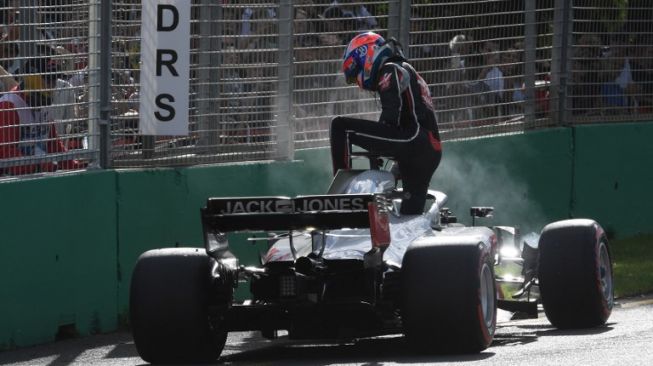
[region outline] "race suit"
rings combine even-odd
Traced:
[[[350,169],[350,144],[357,145],[368,151],[395,158],[399,165],[405,196],[401,205],[401,214],[419,214],[423,213],[428,187],[432,176],[441,161],[442,150],[435,112],[428,86],[411,65],[405,62],[387,62],[380,70],[377,85],[382,111],[378,122],[346,117],[337,117],[333,119],[330,132],[331,150],[334,176],[339,169]]]

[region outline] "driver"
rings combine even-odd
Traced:
[[[440,163],[442,151],[435,112],[428,86],[411,65],[407,63],[399,44],[392,38],[387,41],[375,32],[367,32],[355,36],[349,43],[344,55],[342,70],[348,83],[356,83],[361,89],[378,93],[381,105],[381,114],[378,122],[354,118],[339,116],[332,120],[330,132],[331,151],[334,175],[341,169],[350,169],[349,149],[352,144],[382,155],[394,157],[398,164],[405,194],[400,211],[404,215],[422,214],[431,177]]]

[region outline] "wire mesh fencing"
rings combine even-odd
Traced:
[[[328,146],[330,120],[340,114],[375,120],[381,109],[377,96],[346,84],[340,69],[345,46],[356,33],[371,30],[400,41],[410,62],[428,83],[444,141],[519,132],[531,129],[584,123],[651,120],[653,91],[653,2],[642,0],[535,0],[434,1],[366,0],[253,0],[233,1],[191,0],[189,135],[183,136],[147,136],[139,133],[139,113],[142,0],[21,0],[0,2],[3,22],[0,95],[3,99],[0,132],[0,174],[5,177],[99,166],[106,168],[172,166],[272,159],[292,159],[294,150]],[[109,70],[101,69],[101,60],[109,53]],[[110,17],[100,15],[105,6],[109,7]],[[110,32],[99,31],[110,20]],[[101,133],[103,124],[108,126],[108,134]]]
[[[0,176],[11,176],[41,174],[61,170],[84,169],[94,162],[97,156],[96,139],[90,127],[92,118],[89,114],[89,105],[93,102],[88,100],[89,81],[82,76],[88,72],[89,54],[89,11],[93,5],[87,1],[65,0],[8,0],[0,5],[2,28],[0,47],[0,138]]]
[[[546,67],[551,63],[551,48],[553,33],[547,26],[553,19],[553,8],[544,2],[500,1],[481,1],[475,2],[450,0],[438,2],[413,2],[410,17],[411,21],[409,55],[415,67],[429,83],[439,119],[439,125],[444,139],[462,138],[513,132],[547,125],[552,122],[548,113],[550,98],[548,91],[550,70]]]
[[[374,94],[360,91],[356,86],[348,85],[341,72],[341,61],[346,47],[350,39],[360,32],[373,31],[388,37],[389,7],[387,1],[349,2],[347,6],[337,5],[330,2],[321,2],[304,1],[294,6],[294,37],[293,117],[295,129],[294,138],[296,149],[328,145],[329,127],[331,119],[338,115],[347,115],[367,119],[377,119],[379,112],[379,106]]]
[[[570,123],[651,119],[653,111],[653,22],[653,4],[649,1],[636,0],[622,1],[598,0],[599,1],[575,0],[573,5],[573,24],[570,37],[571,48],[566,67],[569,71],[569,97],[567,102],[566,117]]]
[[[139,134],[138,124],[140,119],[138,108],[139,101],[140,11],[140,1],[123,0],[113,2],[113,35],[112,42],[113,114],[111,124],[111,149],[112,165],[116,167],[147,166],[170,166],[220,162],[270,159],[276,156],[277,115],[279,60],[278,4],[261,1],[229,3],[201,0],[192,1],[190,52],[191,73],[190,77],[189,136],[143,136]]]

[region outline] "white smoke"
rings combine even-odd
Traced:
[[[495,210],[492,218],[480,219],[475,220],[477,225],[492,226],[518,226],[524,234],[531,231],[539,232],[546,223],[546,219],[539,204],[531,198],[528,185],[518,177],[514,176],[502,165],[467,156],[462,156],[452,151],[445,151],[442,162],[434,175],[431,185],[432,189],[443,191],[449,196],[447,205],[458,218],[459,222],[470,225],[472,220],[469,211],[471,206],[492,206]]]

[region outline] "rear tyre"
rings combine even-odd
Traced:
[[[135,344],[141,358],[150,363],[201,363],[215,361],[219,356],[225,344],[227,332],[224,328],[219,329],[219,322],[210,321],[209,310],[211,295],[211,269],[215,261],[206,255],[204,250],[193,248],[166,248],[144,252],[138,260],[132,276],[130,292],[130,320]]]
[[[545,226],[539,241],[539,264],[538,275],[541,298],[546,316],[555,327],[563,329],[585,328],[604,325],[610,315],[614,305],[612,264],[607,237],[599,224],[592,220],[582,219],[575,219],[556,222]]]
[[[420,244],[411,246],[404,256],[402,268],[402,307],[401,311],[404,333],[409,343],[421,352],[432,353],[477,353],[487,348],[492,342],[496,325],[496,295],[492,260],[489,248],[481,243],[455,245],[440,245]]]

